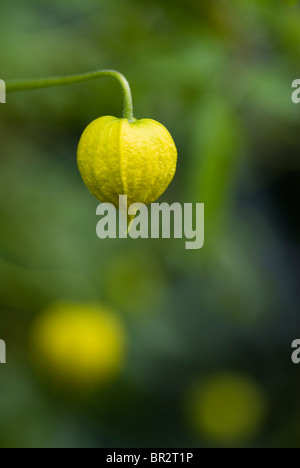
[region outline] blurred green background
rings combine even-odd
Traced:
[[[300,447],[300,371],[291,361],[291,344],[300,334],[299,297],[299,193],[300,107],[291,103],[291,82],[298,77],[300,57],[300,8],[278,0],[172,0],[69,0],[46,3],[39,0],[1,1],[0,58],[0,78],[7,80],[79,73],[104,68],[118,69],[127,77],[132,87],[136,118],[153,118],[164,124],[173,136],[179,151],[177,174],[161,201],[204,202],[206,207],[206,244],[201,251],[186,251],[183,240],[100,240],[95,236],[97,202],[87,191],[76,168],[76,148],[82,131],[92,120],[103,115],[122,116],[122,96],[120,86],[110,78],[82,85],[8,95],[7,104],[0,107],[0,174],[0,337],[7,343],[7,365],[0,365],[0,447],[17,447],[296,447]],[[113,378],[89,388],[77,388],[71,376],[62,383],[54,368],[36,366],[35,356],[40,350],[32,343],[32,329],[50,307],[63,303],[70,309],[96,307],[114,311],[127,344],[120,359],[120,369]],[[81,356],[87,346],[75,334],[73,347]],[[72,340],[72,323],[60,332]],[[68,354],[60,357],[68,366]],[[53,335],[54,350],[57,337]]]

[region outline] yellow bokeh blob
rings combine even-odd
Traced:
[[[190,401],[192,412],[193,423],[197,429],[205,436],[210,439],[226,443],[246,439],[254,435],[262,424],[265,411],[265,398],[259,386],[253,381],[247,377],[242,376],[238,374],[225,373],[215,375],[193,389]]]
[[[30,338],[31,353],[34,361],[45,374],[56,382],[80,388],[92,388],[110,380],[118,375],[123,365],[126,351],[126,333],[122,323],[117,315],[105,308],[99,306],[68,304],[70,303],[56,303],[46,309],[37,319],[33,326]]]

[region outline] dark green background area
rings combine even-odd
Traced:
[[[300,336],[299,293],[299,197],[300,107],[291,102],[291,82],[300,76],[300,8],[277,0],[171,0],[69,0],[46,3],[39,0],[1,0],[0,78],[6,80],[69,74],[111,68],[121,71],[128,79],[133,91],[135,117],[157,119],[169,129],[179,150],[177,174],[161,202],[205,202],[205,247],[198,251],[185,250],[183,240],[98,240],[95,233],[97,201],[87,192],[76,167],[76,150],[80,135],[89,122],[103,115],[122,116],[122,95],[118,83],[108,79],[82,85],[8,95],[6,105],[0,105],[0,338],[7,342],[8,364],[0,367],[0,447],[195,447],[223,445],[192,429],[185,414],[186,400],[192,385],[218,372],[231,372],[246,376],[259,386],[266,397],[266,415],[260,429],[248,439],[231,443],[235,446],[299,447],[299,409],[300,369],[291,363],[291,342]],[[125,373],[109,386],[87,400],[55,392],[38,378],[28,358],[28,335],[35,317],[49,304],[62,300],[78,303],[99,303],[113,307],[127,326],[130,346]]]

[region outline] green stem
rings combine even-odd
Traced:
[[[100,70],[94,72],[69,76],[48,78],[36,80],[31,80],[19,81],[15,80],[6,82],[6,92],[9,93],[22,91],[61,86],[71,85],[94,80],[105,77],[111,77],[117,79],[122,88],[124,97],[123,118],[127,119],[131,122],[135,121],[133,114],[133,109],[132,96],[129,84],[126,78],[122,74],[117,71],[111,70]]]

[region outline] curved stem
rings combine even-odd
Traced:
[[[98,71],[82,74],[61,77],[57,77],[34,80],[16,81],[18,80],[8,81],[6,84],[6,91],[7,93],[53,87],[71,85],[94,80],[105,77],[111,77],[117,79],[122,88],[124,97],[123,118],[127,119],[131,122],[135,121],[133,114],[133,109],[132,96],[129,84],[126,78],[122,74],[117,71],[111,70],[100,70]]]

